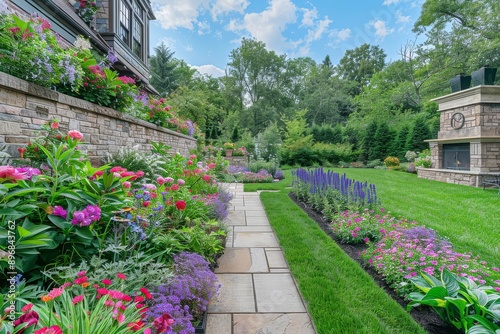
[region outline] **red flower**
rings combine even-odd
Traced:
[[[119,273],[115,276],[117,276],[117,278],[124,280],[126,279],[126,277],[123,273]]]
[[[193,163],[193,161],[192,160],[188,160],[187,164],[190,165],[194,164]]]
[[[33,334],[63,334],[62,330],[59,326],[55,325],[56,326],[46,327],[42,328],[35,331]]]
[[[211,176],[207,174],[206,174],[205,175],[204,174],[202,178],[204,181],[208,181],[207,182],[211,180]]]
[[[112,281],[108,279],[103,279],[101,282],[106,285],[111,285],[112,283]]]
[[[137,296],[134,298],[134,302],[136,303],[140,303],[144,302],[145,298],[142,296]]]
[[[153,325],[157,330],[160,333],[164,333],[170,330],[171,330],[171,325],[173,325],[174,321],[171,317],[170,315],[165,313],[161,316],[155,319],[153,323]]]
[[[176,208],[181,211],[185,210],[186,206],[187,206],[185,201],[181,200],[180,200],[175,203]]]
[[[144,326],[144,322],[143,324],[142,320],[138,320],[137,322],[130,323],[126,326],[128,327],[132,330],[137,331],[143,327]]]
[[[140,290],[144,295],[147,299],[152,299],[153,297],[150,293],[147,288],[143,287],[141,287]]]
[[[142,204],[143,207],[147,207],[152,203],[149,201],[144,201]]]
[[[171,188],[172,191],[176,191],[180,189],[180,186],[177,184],[173,184]]]
[[[58,129],[59,127],[59,122],[52,122],[50,125],[52,129]]]

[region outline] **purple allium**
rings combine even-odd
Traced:
[[[63,207],[59,206],[55,206],[52,213],[53,215],[61,217],[64,219],[67,219],[67,212]]]

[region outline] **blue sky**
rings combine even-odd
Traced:
[[[229,59],[230,51],[238,47],[243,37],[252,38],[265,42],[268,49],[292,58],[307,56],[320,63],[328,53],[335,65],[347,51],[365,43],[381,46],[387,54],[387,61],[396,60],[400,58],[398,53],[402,45],[415,40],[416,36],[411,30],[414,22],[418,18],[423,0],[266,0],[150,0],[157,20],[151,22],[151,49],[163,42],[174,52],[176,58],[181,59],[201,72],[216,76],[221,75]]]

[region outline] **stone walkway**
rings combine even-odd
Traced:
[[[243,184],[228,184],[226,189],[233,193],[233,197],[227,223],[229,230],[225,252],[218,262],[219,266],[215,271],[221,284],[220,292],[218,298],[210,303],[208,310],[207,334],[315,334],[314,328],[274,233],[269,223],[258,193],[243,193]]]

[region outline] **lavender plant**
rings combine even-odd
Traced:
[[[299,198],[307,201],[314,205],[318,210],[326,209],[331,212],[339,212],[348,209],[357,210],[361,208],[374,208],[381,204],[377,194],[375,185],[364,182],[364,183],[347,178],[346,174],[341,175],[332,171],[324,171],[321,167],[313,170],[297,169],[292,173],[294,178],[292,185],[293,191]],[[327,201],[323,198],[326,197]]]
[[[153,293],[153,297],[145,320],[151,321],[165,313],[170,314],[174,320],[172,327],[173,333],[182,333],[189,334],[195,332],[193,324],[200,320],[207,307],[210,300],[217,294],[219,286],[216,275],[209,269],[209,263],[198,254],[184,252],[174,257],[174,277],[167,284],[159,286]]]

